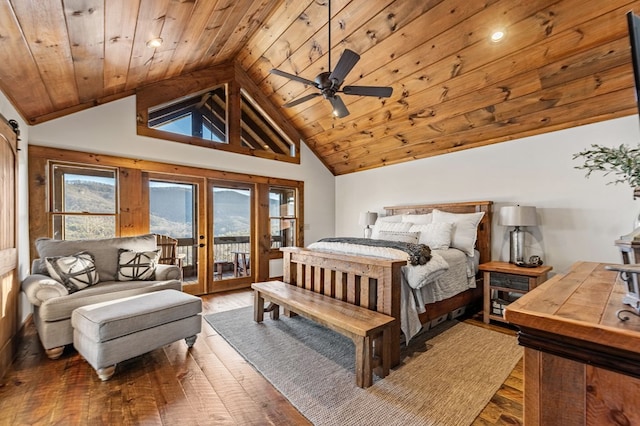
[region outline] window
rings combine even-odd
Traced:
[[[169,236],[178,240],[177,254],[182,257],[183,279],[192,282],[197,280],[198,262],[198,214],[197,209],[198,185],[194,183],[186,183],[154,179],[149,179],[149,232]]]
[[[53,238],[58,239],[69,239],[104,238],[116,236],[117,188],[117,174],[115,169],[83,167],[71,165],[53,164],[50,169],[52,186],[51,209],[52,214]]]
[[[301,134],[283,114],[241,68],[229,62],[147,85],[136,90],[136,131],[140,135],[261,158],[300,164],[300,152]]]
[[[184,238],[193,240],[192,245],[195,241],[196,225],[194,221],[195,201],[197,196],[195,186],[196,185],[173,182],[154,180],[150,180],[149,185],[149,194],[150,232],[152,233],[168,235],[176,239]]]
[[[271,186],[269,190],[269,209],[270,223],[271,249],[276,249],[283,247],[295,246],[297,239],[296,233],[297,225],[297,188],[275,187]]]
[[[211,224],[212,228],[210,232],[213,236],[213,261],[215,268],[213,276],[214,281],[251,276],[250,267],[252,238],[255,234],[252,221],[253,185],[239,182],[215,180],[211,182],[212,193],[211,218]],[[225,273],[230,265],[229,272],[233,271],[232,275]]]
[[[226,85],[221,85],[203,93],[174,102],[149,108],[148,125],[151,128],[181,135],[191,136],[213,142],[228,143],[226,132],[227,124],[227,94]]]
[[[295,157],[295,145],[286,135],[247,93],[243,88],[241,91],[241,140],[243,145],[250,148],[274,152],[275,153]]]

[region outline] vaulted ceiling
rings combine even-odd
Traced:
[[[451,152],[636,113],[633,76],[625,15],[630,9],[640,13],[640,0],[331,0],[332,68],[347,47],[362,56],[345,80],[345,85],[393,86],[393,95],[387,99],[340,94],[351,114],[343,118],[333,117],[330,103],[321,96],[282,111],[328,168],[337,175]],[[133,94],[139,86],[235,60],[277,107],[316,90],[268,72],[272,67],[311,80],[328,69],[328,0],[0,0],[0,88],[29,123],[35,124]],[[500,42],[492,42],[489,35],[498,28],[507,34]],[[157,36],[163,39],[162,47],[148,48],[147,41]]]

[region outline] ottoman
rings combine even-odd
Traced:
[[[189,348],[195,343],[197,335],[201,330],[201,314],[202,303],[200,298],[175,290],[170,289],[84,306],[74,310],[71,319],[73,330],[73,342],[76,349],[96,371],[102,381],[108,380],[114,374],[117,363],[145,353],[184,338]]]

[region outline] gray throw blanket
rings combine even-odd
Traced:
[[[320,239],[319,242],[327,242],[344,243],[380,247],[386,247],[401,250],[405,252],[409,255],[408,260],[411,265],[425,265],[431,258],[431,254],[430,249],[427,245],[393,241],[374,239],[347,237],[331,237]]]

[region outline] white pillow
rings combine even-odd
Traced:
[[[410,232],[420,232],[419,243],[427,245],[431,249],[447,249],[450,247],[453,228],[455,226],[451,223],[445,222],[441,222],[441,223],[415,224],[410,228]]]
[[[403,215],[392,215],[388,216],[379,216],[377,219],[377,221],[384,222],[401,222],[402,220]]]
[[[410,214],[402,215],[402,221],[405,222],[410,222],[416,224],[427,224],[432,223],[432,213],[427,213],[429,214]]]
[[[435,209],[433,211],[433,223],[449,222],[454,224],[450,246],[461,250],[466,253],[469,257],[473,257],[475,253],[474,249],[477,236],[477,227],[484,215],[484,212],[462,214],[445,212]]]
[[[402,242],[409,243],[418,244],[420,232],[411,232],[389,231],[380,231],[379,235],[379,239],[384,240],[398,242]]]
[[[372,231],[371,239],[379,239],[380,230],[381,231],[408,232],[412,225],[412,223],[406,222],[389,222],[377,220],[375,224]]]

